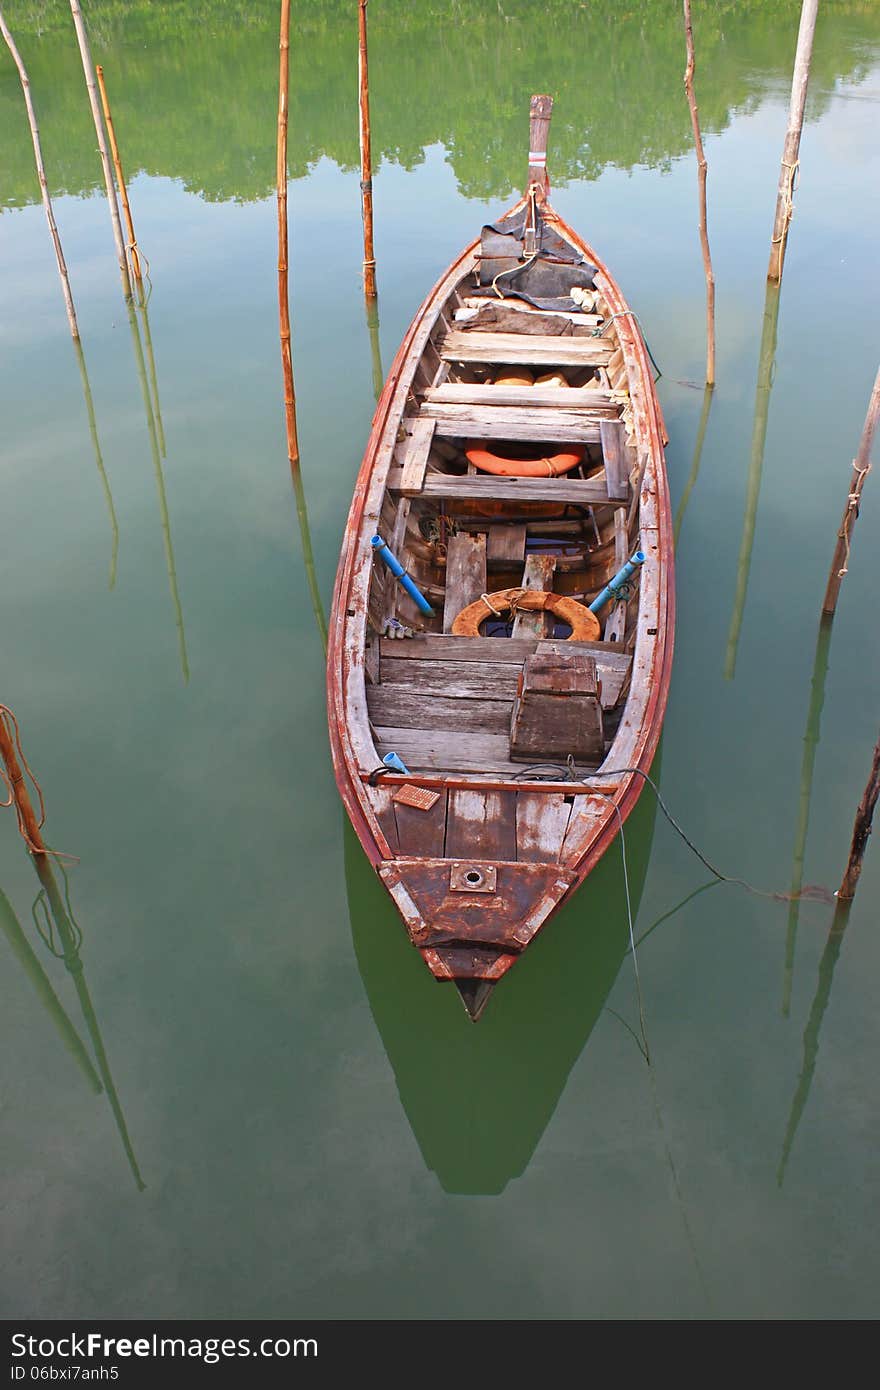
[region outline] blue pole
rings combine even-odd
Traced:
[[[640,549],[633,555],[589,606],[591,612],[598,613],[610,599],[616,596],[638,567],[644,563],[646,556]]]
[[[434,616],[434,610],[430,604],[379,535],[374,535],[371,540],[371,544],[376,555],[380,556],[394,577],[398,579],[405,590],[413,599],[421,611],[428,616]]]

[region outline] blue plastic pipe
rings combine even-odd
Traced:
[[[639,549],[609,582],[596,598],[589,606],[590,611],[597,614],[612,598],[616,596],[638,567],[644,563],[646,556]]]
[[[404,774],[409,775],[409,770],[397,753],[392,751],[385,755],[382,760],[385,765],[391,770]]]
[[[413,599],[421,611],[428,616],[434,616],[434,610],[430,604],[379,535],[373,535],[371,544],[376,554],[380,556],[394,577],[398,579],[405,590]]]

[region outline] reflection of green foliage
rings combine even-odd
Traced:
[[[428,145],[442,143],[464,194],[499,198],[520,184],[523,173],[527,100],[533,90],[550,90],[558,100],[552,135],[551,172],[554,182],[596,177],[604,167],[663,166],[692,147],[688,114],[682,91],[684,47],[680,6],[663,0],[581,4],[574,0],[443,0],[373,0],[369,8],[374,158],[413,168]],[[171,176],[208,199],[253,200],[273,188],[277,75],[277,0],[89,0],[86,10],[96,61],[104,63],[127,170]],[[357,168],[356,25],[354,0],[297,0],[291,54],[290,169],[300,177],[324,154],[346,169]],[[790,74],[799,9],[798,0],[705,0],[695,18],[703,132],[722,130],[733,112],[753,109],[769,89],[784,91]],[[99,188],[100,173],[69,11],[65,0],[6,0],[5,13],[29,68],[53,191],[86,192]],[[841,2],[821,9],[813,60],[811,111],[817,113],[835,79],[862,77],[880,40],[877,4]],[[24,113],[14,69],[5,52],[0,55],[0,125],[17,136],[0,147],[0,205],[17,206],[38,200]]]

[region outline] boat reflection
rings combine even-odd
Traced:
[[[395,1074],[401,1100],[425,1161],[447,1193],[496,1194],[524,1172],[556,1108],[571,1069],[585,1047],[630,946],[619,841],[613,845],[573,899],[529,947],[528,960],[515,967],[496,992],[479,1025],[471,1025],[463,1015],[457,991],[433,981],[406,936],[392,903],[368,862],[346,817],[344,823],[346,877],[354,947],[373,1016]],[[634,915],[643,889],[656,818],[656,799],[645,793],[626,824],[626,848]]]
[[[71,907],[66,875],[55,867],[48,856],[32,855],[31,859],[41,886],[32,908],[33,918],[43,945],[52,956],[61,961],[71,979],[94,1056],[94,1063],[78,1031],[60,1000],[49,976],[27,937],[9,900],[0,889],[0,927],[64,1044],[95,1094],[105,1093],[138,1191],[145,1189],[111,1071],[102,1035],[86,979],[81,954],[82,934]],[[64,882],[64,893],[59,887],[56,871]]]

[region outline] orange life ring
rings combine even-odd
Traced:
[[[470,463],[482,471],[502,476],[525,477],[555,477],[568,472],[584,460],[587,450],[582,446],[574,445],[553,454],[530,458],[516,456],[516,445],[506,454],[487,449],[478,441],[468,441],[465,450],[465,454]]]
[[[550,592],[513,587],[485,595],[462,610],[454,620],[451,631],[454,636],[479,636],[480,625],[492,616],[500,616],[507,611],[523,610],[532,611],[549,611],[572,627],[569,641],[595,641],[599,639],[600,625],[596,615],[587,607],[571,597]]]

